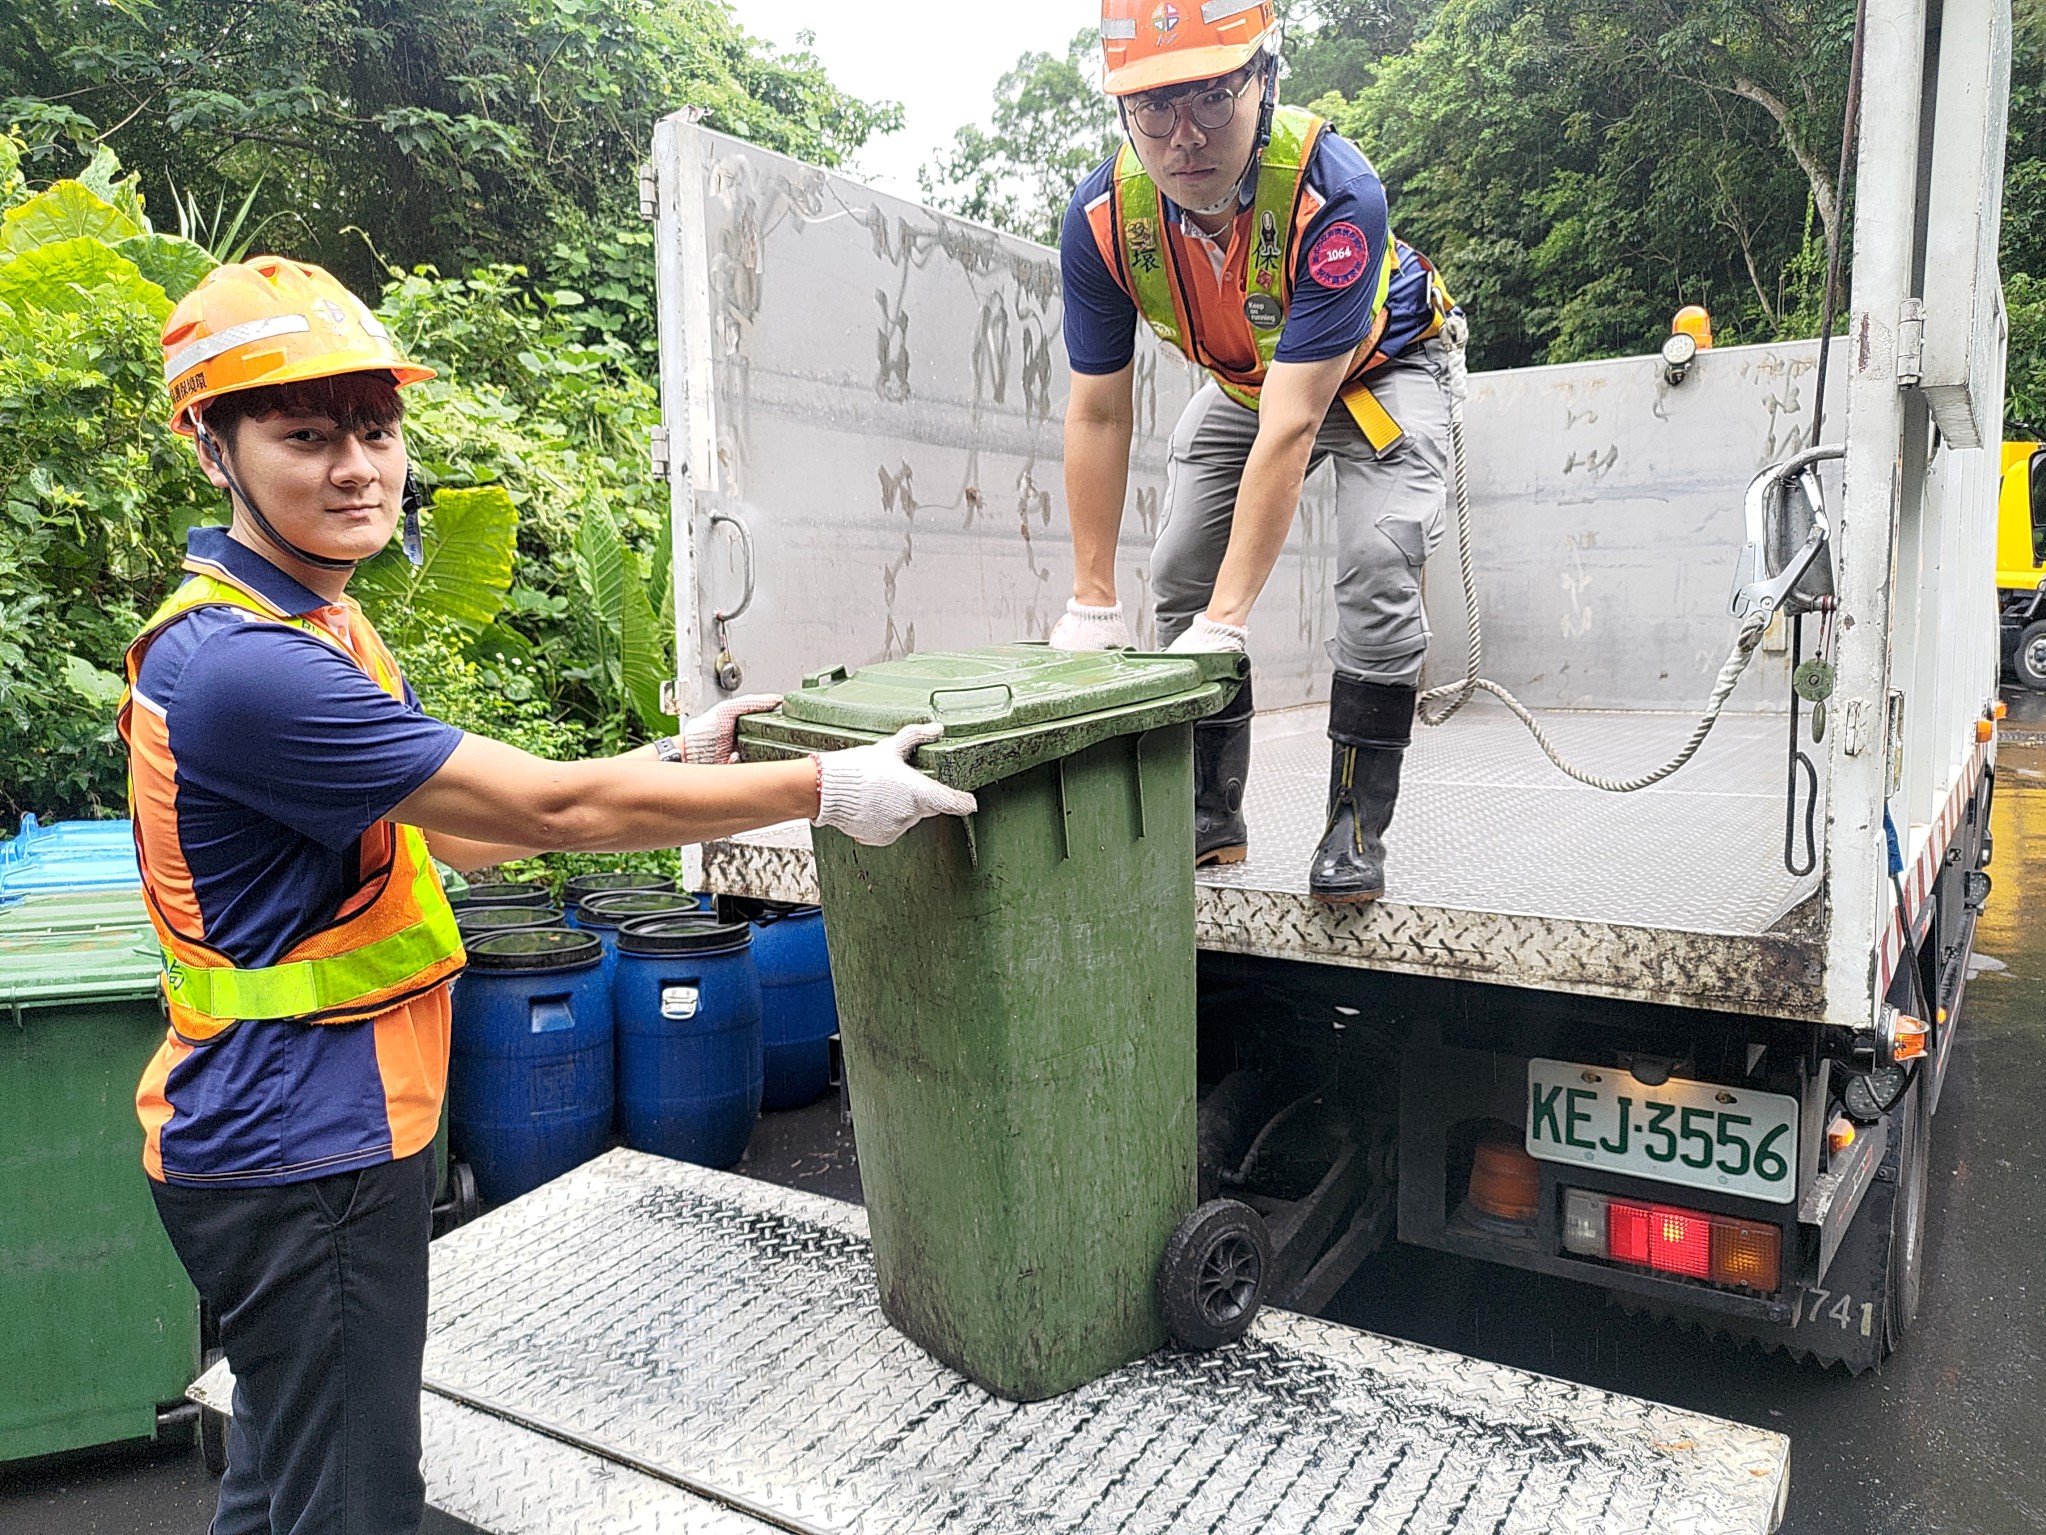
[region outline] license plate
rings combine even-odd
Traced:
[[[1798,1100],[1788,1096],[1673,1079],[1649,1088],[1625,1071],[1536,1058],[1529,1062],[1526,1150],[1536,1158],[1766,1201],[1788,1203],[1796,1198]]]

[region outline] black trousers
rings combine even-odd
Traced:
[[[304,1182],[264,1188],[200,1188],[150,1183],[173,1248],[219,1323],[222,1345],[237,1379],[228,1460],[211,1535],[417,1535],[425,1506],[420,1460],[420,1398],[435,1161],[431,1146],[402,1160]]]

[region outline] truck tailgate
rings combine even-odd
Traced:
[[[1823,1018],[1823,933],[1812,912],[1818,879],[1788,876],[1782,862],[1784,716],[1727,713],[1694,761],[1668,782],[1641,793],[1618,796],[1572,782],[1548,762],[1520,722],[1483,696],[1440,730],[1417,730],[1388,842],[1387,898],[1367,906],[1332,908],[1309,898],[1305,872],[1324,826],[1329,765],[1325,709],[1314,707],[1259,714],[1244,805],[1251,850],[1245,863],[1203,868],[1195,874],[1197,939],[1203,949],[1813,1021]],[[1541,720],[1565,751],[1604,773],[1636,773],[1666,761],[1689,734],[1696,717],[1663,712],[1542,710]],[[704,883],[722,893],[804,902],[818,899],[806,825],[797,822],[704,845]]]
[[[1780,1435],[1268,1310],[1240,1344],[1209,1355],[1163,1351],[1060,1398],[1024,1406],[997,1399],[937,1363],[889,1327],[875,1299],[864,1211],[855,1206],[620,1149],[436,1242],[426,1380],[427,1478],[432,1505],[501,1535],[546,1531],[1082,1531],[1757,1532],[1775,1529],[1787,1487],[1788,1441]],[[215,1405],[228,1398],[217,1374],[193,1389]]]

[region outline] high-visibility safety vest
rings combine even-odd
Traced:
[[[137,791],[138,774],[167,779],[174,767],[161,740],[157,750],[138,749],[135,687],[146,651],[165,629],[199,607],[222,605],[244,609],[262,620],[300,629],[335,647],[395,698],[404,694],[397,662],[365,622],[354,630],[369,655],[362,658],[307,619],[289,614],[209,568],[186,565],[194,573],[159,608],[126,653],[127,690],[119,714],[119,730],[130,748],[129,794],[146,902],[161,945],[164,967],[162,983],[174,1031],[191,1042],[205,1042],[242,1020],[283,1020],[327,1024],[366,1020],[427,992],[459,973],[466,961],[453,914],[420,831],[382,821],[363,835],[360,881],[326,925],[300,939],[275,964],[241,968],[193,932],[182,931],[174,914],[198,911],[189,888],[176,890],[183,857],[175,848],[152,851],[151,837],[176,835],[161,815],[149,815]],[[168,791],[154,802],[169,804]]]
[[[1155,183],[1143,170],[1133,145],[1124,140],[1114,172],[1112,224],[1115,234],[1114,270],[1142,316],[1160,337],[1206,370],[1232,399],[1253,410],[1279,344],[1294,291],[1298,253],[1294,242],[1308,164],[1327,122],[1298,107],[1280,106],[1273,113],[1270,138],[1259,164],[1252,204],[1252,225],[1257,244],[1243,267],[1244,289],[1226,313],[1208,315],[1207,323],[1230,327],[1230,336],[1203,335],[1171,240],[1165,238],[1165,206]],[[1385,305],[1394,271],[1403,259],[1419,260],[1429,273],[1432,321],[1418,340],[1436,335],[1454,304],[1433,268],[1417,253],[1391,242],[1377,277],[1372,330],[1358,347],[1340,395],[1375,450],[1382,452],[1400,439],[1401,430],[1363,383],[1363,375],[1388,360],[1377,348],[1388,321]],[[1256,367],[1242,370],[1223,359],[1254,354]]]

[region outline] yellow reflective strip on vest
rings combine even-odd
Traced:
[[[145,637],[177,617],[196,608],[211,605],[229,605],[251,612],[264,619],[318,634],[317,626],[302,617],[284,613],[263,602],[242,588],[208,573],[196,572],[189,575],[163,602],[143,627],[138,639]]]
[[[1132,145],[1126,140],[1120,150],[1116,167],[1116,213],[1124,268],[1133,286],[1136,306],[1155,332],[1170,345],[1192,356],[1190,341],[1181,332],[1169,274],[1162,202],[1154,182],[1143,172]]]
[[[420,921],[396,933],[340,955],[255,968],[191,966],[164,951],[166,984],[173,1001],[224,1025],[233,1021],[303,1017],[342,1009],[379,992],[399,987],[461,951],[459,930],[419,833],[412,827],[398,827],[399,833],[418,842],[413,892],[422,914]]]

